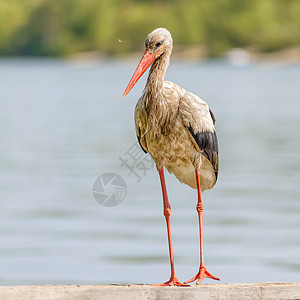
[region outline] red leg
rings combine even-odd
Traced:
[[[160,284],[154,284],[154,286],[189,286],[180,282],[179,282],[175,273],[174,264],[173,252],[172,241],[170,223],[171,208],[168,199],[164,175],[163,166],[158,169],[159,172],[162,190],[163,199],[164,215],[166,219],[167,229],[168,238],[169,250],[170,260],[171,270],[171,274],[170,278],[167,282]]]
[[[198,211],[199,223],[200,243],[200,264],[199,271],[194,277],[189,280],[185,281],[185,283],[189,283],[194,281],[197,280],[196,284],[200,284],[203,280],[205,277],[217,280],[221,280],[220,279],[212,275],[207,271],[205,266],[204,263],[204,253],[203,232],[203,213],[204,209],[202,197],[201,192],[200,181],[199,170],[198,167],[195,171],[196,175],[197,186],[198,196],[198,202],[196,207],[197,213]]]

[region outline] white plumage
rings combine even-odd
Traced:
[[[142,148],[152,156],[158,168],[163,165],[167,170],[175,175],[179,181],[189,185],[193,188],[197,189],[195,174],[195,168],[199,167],[201,187],[201,190],[210,189],[214,186],[218,169],[214,169],[213,165],[203,153],[192,134],[188,128],[191,127],[195,133],[201,133],[205,134],[208,132],[215,134],[213,121],[206,102],[172,82],[165,81],[154,106],[154,112],[149,111],[148,107],[153,100],[148,98],[148,92],[146,88],[137,105],[135,111],[135,118],[136,132]],[[163,110],[166,113],[158,113]]]

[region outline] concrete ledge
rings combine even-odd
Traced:
[[[198,286],[182,287],[156,287],[149,285],[86,285],[82,286],[72,285],[32,286],[14,286],[0,287],[0,299],[79,299],[103,299],[124,300],[128,299],[132,300],[171,299],[169,300],[186,299],[252,299],[300,299],[300,283],[251,283],[247,284],[203,284]]]

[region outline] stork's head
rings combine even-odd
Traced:
[[[147,51],[154,54],[155,58],[157,58],[167,51],[172,51],[173,41],[170,33],[167,29],[163,28],[157,28],[148,35],[145,42],[146,50]]]
[[[126,96],[146,70],[151,66],[154,61],[165,53],[170,54],[172,50],[173,44],[172,36],[168,30],[164,28],[157,28],[148,35],[145,42],[146,50],[139,64],[128,85],[123,95],[123,99]]]

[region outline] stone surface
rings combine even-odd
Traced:
[[[204,284],[197,286],[193,285],[189,287],[156,287],[149,285],[90,285],[84,285],[80,286],[74,285],[29,286],[6,286],[0,287],[0,299],[51,299],[103,299],[124,300],[128,299],[132,300],[155,299],[173,300],[182,299],[216,299],[220,300],[225,299],[269,299],[300,299],[300,283],[248,283],[246,284]]]

